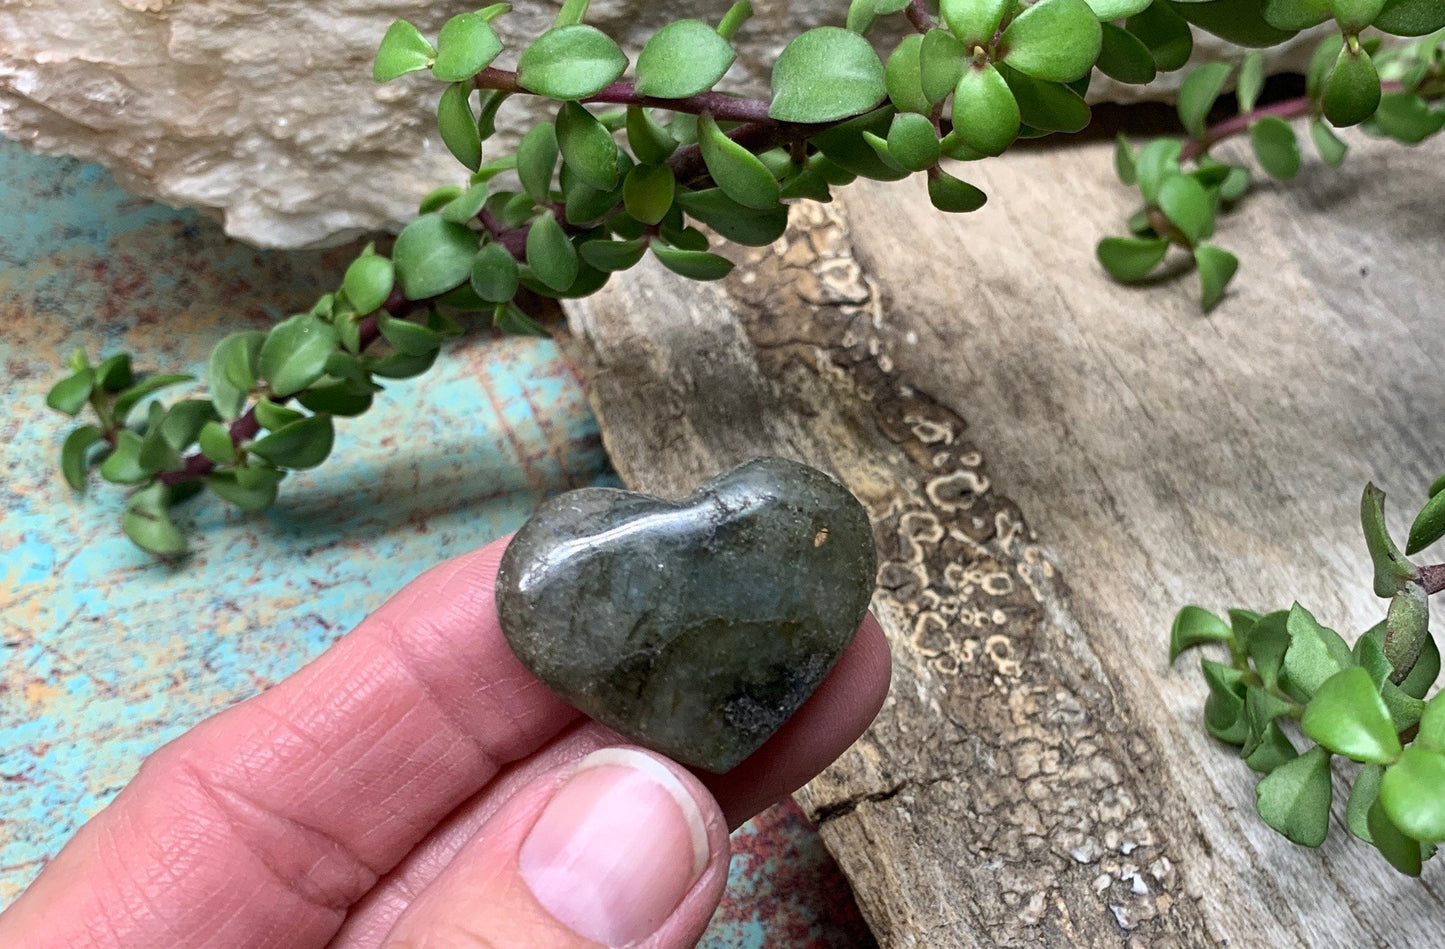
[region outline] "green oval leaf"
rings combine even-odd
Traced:
[[[1194,250],[1194,258],[1201,282],[1201,307],[1206,312],[1210,311],[1222,300],[1225,290],[1237,271],[1239,262],[1237,257],[1228,251],[1210,244],[1200,244]]]
[[[1242,672],[1232,667],[1206,659],[1201,659],[1201,670],[1209,690],[1205,708],[1205,729],[1218,740],[1237,746],[1241,745],[1247,740],[1249,727],[1246,715],[1245,699],[1246,689]]]
[[[628,214],[647,225],[658,225],[672,207],[676,190],[675,176],[671,168],[665,164],[651,166],[637,165],[629,173],[623,185],[624,206]]]
[[[130,355],[123,353],[106,358],[95,369],[95,386],[104,392],[119,392],[133,383],[133,376]]]
[[[528,231],[526,242],[526,261],[533,274],[546,286],[555,291],[565,291],[578,276],[579,263],[576,251],[560,224],[550,211],[535,219]]]
[[[962,75],[967,52],[961,43],[951,34],[945,30],[933,29],[923,35],[919,50],[919,75],[921,90],[927,101],[934,104],[942,101],[953,91]]]
[[[1041,0],[1015,17],[1005,29],[1000,39],[1003,61],[1020,72],[1038,79],[1055,82],[1068,82],[1086,75],[1099,56],[1102,44],[1102,33],[1098,17],[1084,0]]]
[[[1126,18],[1140,13],[1150,6],[1152,0],[1088,0],[1089,5],[1099,20],[1106,22]]]
[[[1182,124],[1192,138],[1204,138],[1206,120],[1232,70],[1230,65],[1216,62],[1204,64],[1192,70],[1185,78],[1180,87],[1177,108]]]
[[[1354,663],[1353,655],[1344,640],[1333,630],[1320,624],[1312,614],[1296,602],[1289,611],[1286,626],[1290,642],[1282,663],[1281,687],[1301,701],[1307,701],[1314,696],[1327,680]]]
[[[418,205],[418,214],[426,214],[440,210],[464,194],[464,189],[458,186],[450,185],[436,188],[427,194]]]
[[[213,348],[208,361],[206,381],[212,401],[221,417],[229,421],[238,417],[247,395],[255,383],[260,350],[267,334],[257,331],[245,331],[228,335]]]
[[[437,115],[439,131],[446,147],[459,162],[470,170],[475,171],[480,167],[482,154],[480,133],[470,104],[471,84],[467,82],[459,82],[448,86],[439,99]]]
[[[885,90],[892,104],[897,110],[926,114],[931,111],[932,103],[923,91],[921,65],[921,51],[924,37],[917,34],[910,34],[900,41],[888,58],[885,69]]]
[[[132,430],[124,429],[117,433],[114,447],[101,464],[99,471],[102,478],[109,482],[121,484],[132,484],[141,482],[150,478],[153,472],[143,467],[140,462],[141,436]]]
[[[728,275],[734,267],[733,263],[725,258],[705,251],[686,250],[668,246],[660,241],[654,239],[651,243],[652,252],[666,268],[689,279],[707,281],[720,279]]]
[[[334,427],[331,416],[325,414],[316,414],[290,423],[247,445],[246,450],[275,465],[289,469],[304,469],[318,466],[330,453],[334,439]]]
[[[778,204],[780,197],[779,186],[771,171],[747,149],[726,136],[711,115],[703,114],[698,121],[698,142],[703,160],[715,183],[732,199],[745,206],[760,210],[767,210]]]
[[[616,187],[620,176],[618,150],[610,133],[592,113],[577,102],[563,103],[558,113],[555,130],[559,150],[565,162],[576,176],[595,190],[608,191]]]
[[[185,553],[187,549],[186,539],[170,520],[167,513],[170,492],[167,486],[157,483],[139,491],[129,499],[122,520],[123,531],[135,544],[150,553],[165,556],[177,556]]]
[[[1281,30],[1292,31],[1307,29],[1319,24],[1330,18],[1331,14],[1326,0],[1265,0],[1262,9],[1262,16],[1269,25]]]
[[[46,398],[47,406],[68,416],[74,417],[85,407],[94,387],[94,370],[85,368],[57,382],[48,392]]]
[[[1213,227],[1213,210],[1211,198],[1202,185],[1192,176],[1177,174],[1166,177],[1161,184],[1158,196],[1159,207],[1164,214],[1179,230],[1192,245],[1210,233]]]
[[[441,334],[436,330],[405,320],[395,318],[383,312],[377,315],[379,329],[383,338],[399,352],[408,355],[417,356],[426,354],[436,350],[441,344]]]
[[[987,197],[982,190],[939,169],[935,168],[929,175],[927,190],[931,202],[936,209],[950,213],[968,213],[979,209],[986,203]]]
[[[306,417],[304,413],[280,405],[269,399],[263,398],[258,400],[254,408],[254,413],[256,420],[262,428],[269,430],[275,430]]]
[[[838,27],[820,27],[802,33],[787,44],[775,63],[771,80],[773,99],[769,108],[770,117],[782,121],[806,123],[831,122],[870,110],[886,97],[883,65],[869,43],[857,34]]]
[[[1398,669],[1405,670],[1410,669],[1415,665],[1428,634],[1429,611],[1428,598],[1423,587],[1415,583],[1406,583],[1392,596],[1385,623],[1385,634],[1382,641],[1383,650],[1391,666],[1391,670]]]
[[[471,276],[471,285],[479,297],[487,302],[502,303],[511,300],[515,294],[519,283],[518,266],[512,254],[500,244],[492,243],[482,247],[474,258]]]
[[[915,113],[904,112],[894,115],[887,139],[888,149],[894,160],[909,171],[922,171],[936,164],[940,158],[939,137],[931,122],[927,117]]]
[[[1410,876],[1419,876],[1422,862],[1422,851],[1420,843],[1402,833],[1387,813],[1381,800],[1377,799],[1367,812],[1367,823],[1372,842],[1382,855],[1399,871]]]
[[[1353,54],[1347,44],[1341,51],[1325,82],[1322,99],[1323,114],[1335,127],[1347,127],[1365,121],[1374,113],[1381,100],[1381,86],[1376,68],[1369,54],[1363,48]]]
[[[643,237],[625,241],[595,240],[582,244],[579,250],[580,257],[589,265],[605,272],[614,272],[629,269],[639,262],[647,250],[647,242]]]
[[[1384,5],[1384,0],[1328,0],[1328,6],[1342,29],[1347,32],[1357,32],[1371,25]]]
[[[101,429],[95,425],[83,425],[70,432],[64,442],[61,451],[61,468],[63,476],[72,489],[76,491],[84,491],[86,485],[87,457],[91,448],[103,439],[104,435]]]
[[[1267,116],[1258,120],[1251,126],[1250,133],[1251,144],[1257,159],[1267,172],[1275,178],[1286,179],[1294,177],[1301,167],[1301,156],[1295,133],[1284,120],[1276,116]]]
[[[1329,754],[1321,746],[1315,746],[1300,756],[1279,766],[1256,784],[1256,808],[1262,819],[1271,827],[1295,843],[1310,847],[1319,847],[1324,841],[1328,832],[1332,790],[1330,775]]]
[[[551,123],[540,123],[529,130],[519,142],[517,156],[517,174],[528,196],[538,204],[547,204],[550,200],[551,188],[559,152],[555,126]]]
[[[1183,651],[1210,642],[1229,642],[1233,636],[1232,627],[1214,614],[1197,606],[1187,605],[1176,615],[1171,631],[1169,660],[1171,665]]]
[[[1396,92],[1383,95],[1379,104],[1367,127],[1369,133],[1387,136],[1409,145],[1417,144],[1445,128],[1445,109],[1432,109],[1424,97],[1412,92]]]
[[[613,41],[595,27],[575,24],[550,29],[536,40],[521,56],[518,67],[518,83],[526,90],[546,97],[563,100],[578,100],[595,94],[617,79],[627,67],[627,58]]]
[[[1187,22],[1161,0],[1153,3],[1142,12],[1128,18],[1124,28],[1137,38],[1150,50],[1159,71],[1172,71],[1183,67],[1190,58],[1193,48],[1193,35]]]
[[[628,106],[626,118],[626,132],[629,145],[641,164],[659,164],[665,161],[678,146],[677,140],[643,108],[638,106]]]
[[[468,81],[493,61],[502,50],[502,44],[485,17],[477,13],[463,13],[448,20],[439,32],[436,57],[431,71],[435,78],[449,82]]]
[[[234,464],[239,457],[227,426],[218,421],[209,421],[204,424],[199,434],[199,446],[203,455],[215,464],[222,465]]]
[[[1097,63],[1099,70],[1118,81],[1133,84],[1144,84],[1153,80],[1157,74],[1155,59],[1148,47],[1134,35],[1110,23],[1103,23],[1101,51]]]
[[[1013,6],[1012,0],[940,0],[941,15],[955,36],[967,46],[991,45],[1005,15]]]
[[[1005,65],[1000,65],[997,70],[1005,79],[1017,102],[1023,124],[1039,130],[1071,133],[1080,131],[1088,125],[1091,113],[1089,107],[1078,93],[1067,85],[1040,80],[1023,74]]]
[[[1400,756],[1401,746],[1392,726],[1388,711],[1368,673],[1357,665],[1337,673],[1322,684],[1306,707],[1301,723],[1304,733],[1330,750],[1358,761],[1385,764],[1393,762]]]
[[[1254,109],[1264,82],[1264,62],[1262,53],[1252,50],[1242,61],[1236,87],[1236,93],[1239,112],[1248,112]]]
[[[1346,825],[1352,834],[1367,843],[1372,843],[1373,839],[1369,831],[1367,817],[1370,810],[1378,798],[1380,784],[1384,771],[1383,765],[1367,764],[1360,769],[1351,788],[1346,811]]]
[[[162,389],[179,384],[192,381],[194,377],[187,374],[164,374],[146,378],[120,393],[111,408],[113,418],[117,425],[125,424],[132,410],[147,396]]]
[[[1399,683],[1401,691],[1414,698],[1423,698],[1438,678],[1441,668],[1441,653],[1432,636],[1427,634],[1423,645],[1414,665],[1403,680]],[[1445,751],[1445,739],[1437,750]]]
[[[1321,120],[1315,119],[1310,122],[1311,137],[1318,153],[1323,161],[1332,166],[1340,165],[1346,153],[1348,146]]]
[[[860,34],[865,34],[871,29],[878,16],[901,11],[909,5],[910,0],[851,0],[845,24],[848,29]]]
[[[288,396],[308,386],[323,374],[327,358],[338,348],[339,338],[332,324],[310,314],[299,314],[280,323],[272,329],[261,346],[258,357],[258,375],[267,382],[272,396]],[[396,246],[400,250],[400,238]]]
[[[1270,721],[1264,728],[1253,749],[1243,756],[1246,765],[1257,772],[1268,774],[1299,756],[1298,750],[1274,721]]]
[[[1398,36],[1423,36],[1445,28],[1445,5],[1435,0],[1387,0],[1373,24],[1378,30]]]
[[[767,246],[782,236],[786,228],[788,217],[788,206],[780,204],[766,211],[751,209],[731,199],[719,188],[696,191],[680,191],[676,198],[676,204],[690,216],[710,227],[726,240],[752,247]]]
[[[395,243],[392,254],[405,296],[412,301],[440,295],[466,282],[470,276],[472,260],[478,249],[479,235],[462,225],[447,221],[437,213],[421,215],[404,228]]]
[[[1122,131],[1116,134],[1116,144],[1114,152],[1114,166],[1117,176],[1124,185],[1133,186],[1137,180],[1135,157],[1134,151]]]
[[[369,388],[361,387],[349,381],[324,379],[298,394],[297,399],[301,405],[315,412],[348,417],[360,415],[369,410],[373,401],[373,395]]]
[[[342,289],[346,297],[359,314],[368,314],[380,308],[390,296],[394,283],[395,269],[390,259],[369,252],[358,258],[350,264],[343,279]]]
[[[1017,137],[1021,121],[1019,104],[1005,79],[991,63],[964,69],[954,93],[952,116],[955,134],[970,147],[985,155],[1000,155]]]
[[[404,20],[398,20],[389,27],[378,49],[373,66],[373,77],[376,82],[387,82],[407,73],[428,68],[436,54],[435,50],[414,25]]]
[[[1170,245],[1168,240],[1160,238],[1108,237],[1101,240],[1096,249],[1096,255],[1100,263],[1111,277],[1122,282],[1131,282],[1141,280],[1148,276],[1164,258]],[[1171,639],[1171,662],[1178,656],[1178,650],[1198,643],[1190,643],[1176,648],[1175,639]],[[1180,613],[1175,622],[1176,637],[1184,612]],[[1186,607],[1186,610],[1198,608]]]
[[[1401,753],[1399,761],[1387,769],[1381,781],[1379,801],[1389,818],[1403,833],[1416,840],[1430,842],[1445,842],[1445,754],[1412,745]]]
[[[1239,46],[1252,47],[1278,46],[1292,37],[1293,32],[1275,29],[1263,18],[1260,0],[1211,0],[1207,2],[1174,1],[1169,4],[1172,9],[1189,22],[1215,35]]]
[[[261,510],[274,502],[280,481],[284,478],[285,472],[270,468],[253,466],[211,473],[207,478],[208,485],[218,496],[244,510],[251,511]]]
[[[728,41],[706,24],[694,19],[683,19],[667,24],[649,39],[638,56],[635,67],[637,94],[661,98],[685,98],[708,90],[723,77],[737,56]]]

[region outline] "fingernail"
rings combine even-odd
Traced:
[[[629,946],[653,934],[676,908],[709,862],[708,836],[702,813],[688,789],[661,761],[637,750],[610,748],[590,753],[548,804],[523,843],[519,855],[519,872],[543,908],[581,936],[611,946]]]

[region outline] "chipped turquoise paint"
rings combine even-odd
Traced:
[[[0,140],[0,303],[7,325],[0,342],[7,400],[0,414],[0,758],[0,908],[10,901],[70,835],[121,788],[148,753],[208,715],[274,683],[320,652],[405,582],[437,561],[480,545],[517,527],[546,495],[582,484],[614,482],[574,372],[550,342],[474,334],[458,342],[423,379],[392,383],[368,416],[339,424],[334,462],[287,479],[277,505],[260,516],[245,516],[210,497],[191,504],[181,519],[195,538],[196,554],[177,567],[158,563],[136,551],[118,531],[122,491],[99,483],[85,499],[74,497],[55,472],[55,452],[67,426],[42,401],[65,355],[81,345],[94,357],[123,348],[143,355],[149,369],[199,371],[213,342],[237,328],[264,328],[279,314],[301,308],[336,280],[355,249],[268,254],[227,240],[209,220],[129,196],[95,165],[37,157]],[[836,870],[795,810],[774,810],[738,833],[727,901],[702,944],[712,947],[855,945],[866,938]]]

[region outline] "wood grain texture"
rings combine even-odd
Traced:
[[[881,566],[874,608],[891,638],[896,676],[884,714],[844,758],[797,795],[852,881],[862,909],[884,945],[1429,945],[1445,922],[1439,861],[1417,883],[1399,876],[1342,830],[1343,796],[1336,794],[1336,833],[1320,852],[1290,846],[1253,814],[1252,774],[1202,730],[1203,687],[1192,661],[1166,667],[1168,622],[1182,603],[1274,609],[1298,598],[1350,638],[1381,616],[1354,517],[1360,489],[1369,477],[1417,502],[1445,459],[1436,340],[1445,328],[1445,175],[1441,142],[1415,150],[1361,141],[1342,171],[1310,166],[1300,182],[1263,186],[1221,225],[1218,241],[1246,258],[1237,286],[1212,318],[1198,314],[1193,280],[1140,289],[1109,284],[1091,257],[1096,238],[1119,230],[1132,196],[1113,183],[1107,145],[1019,153],[967,168],[993,198],[982,212],[957,218],[933,213],[919,183],[851,185],[832,206],[799,205],[786,236],[771,248],[741,253],[742,266],[723,284],[695,286],[649,264],[569,310],[594,409],[623,480],[646,490],[679,494],[718,470],[757,453],[786,454],[835,471],[864,502],[874,520]]]

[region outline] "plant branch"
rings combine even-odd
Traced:
[[[692,114],[709,113],[719,120],[728,121],[771,123],[775,121],[768,117],[769,101],[743,98],[711,91],[679,99],[669,99],[638,95],[634,81],[616,81],[593,95],[578,100],[583,103],[645,106]],[[488,66],[473,79],[477,88],[482,89],[536,95],[520,85],[515,71]]]
[[[1180,161],[1188,161],[1199,157],[1220,141],[1248,131],[1253,123],[1263,118],[1272,116],[1287,120],[1298,118],[1313,114],[1317,108],[1315,100],[1308,96],[1300,96],[1281,101],[1233,116],[1206,129],[1203,136],[1187,140],[1180,154]],[[1382,94],[1401,91],[1404,87],[1400,82],[1385,82],[1381,84]]]
[[[160,483],[170,486],[203,479],[217,468],[217,464],[197,450],[183,458],[180,467],[159,473],[156,477]],[[242,444],[255,438],[262,428],[255,414],[256,405],[252,405],[228,427],[232,444],[239,449]],[[409,301],[398,286],[381,308],[393,316],[402,317],[426,305],[429,301]],[[363,318],[358,324],[358,351],[363,352],[381,336],[378,319],[374,313]],[[284,404],[290,396],[271,398],[278,404]]]
[[[1445,590],[1445,563],[1419,567],[1419,581],[1426,594],[1431,595]]]
[[[906,10],[906,14],[910,22],[918,33],[925,34],[938,27],[938,23],[934,19],[924,0],[912,0]]]

